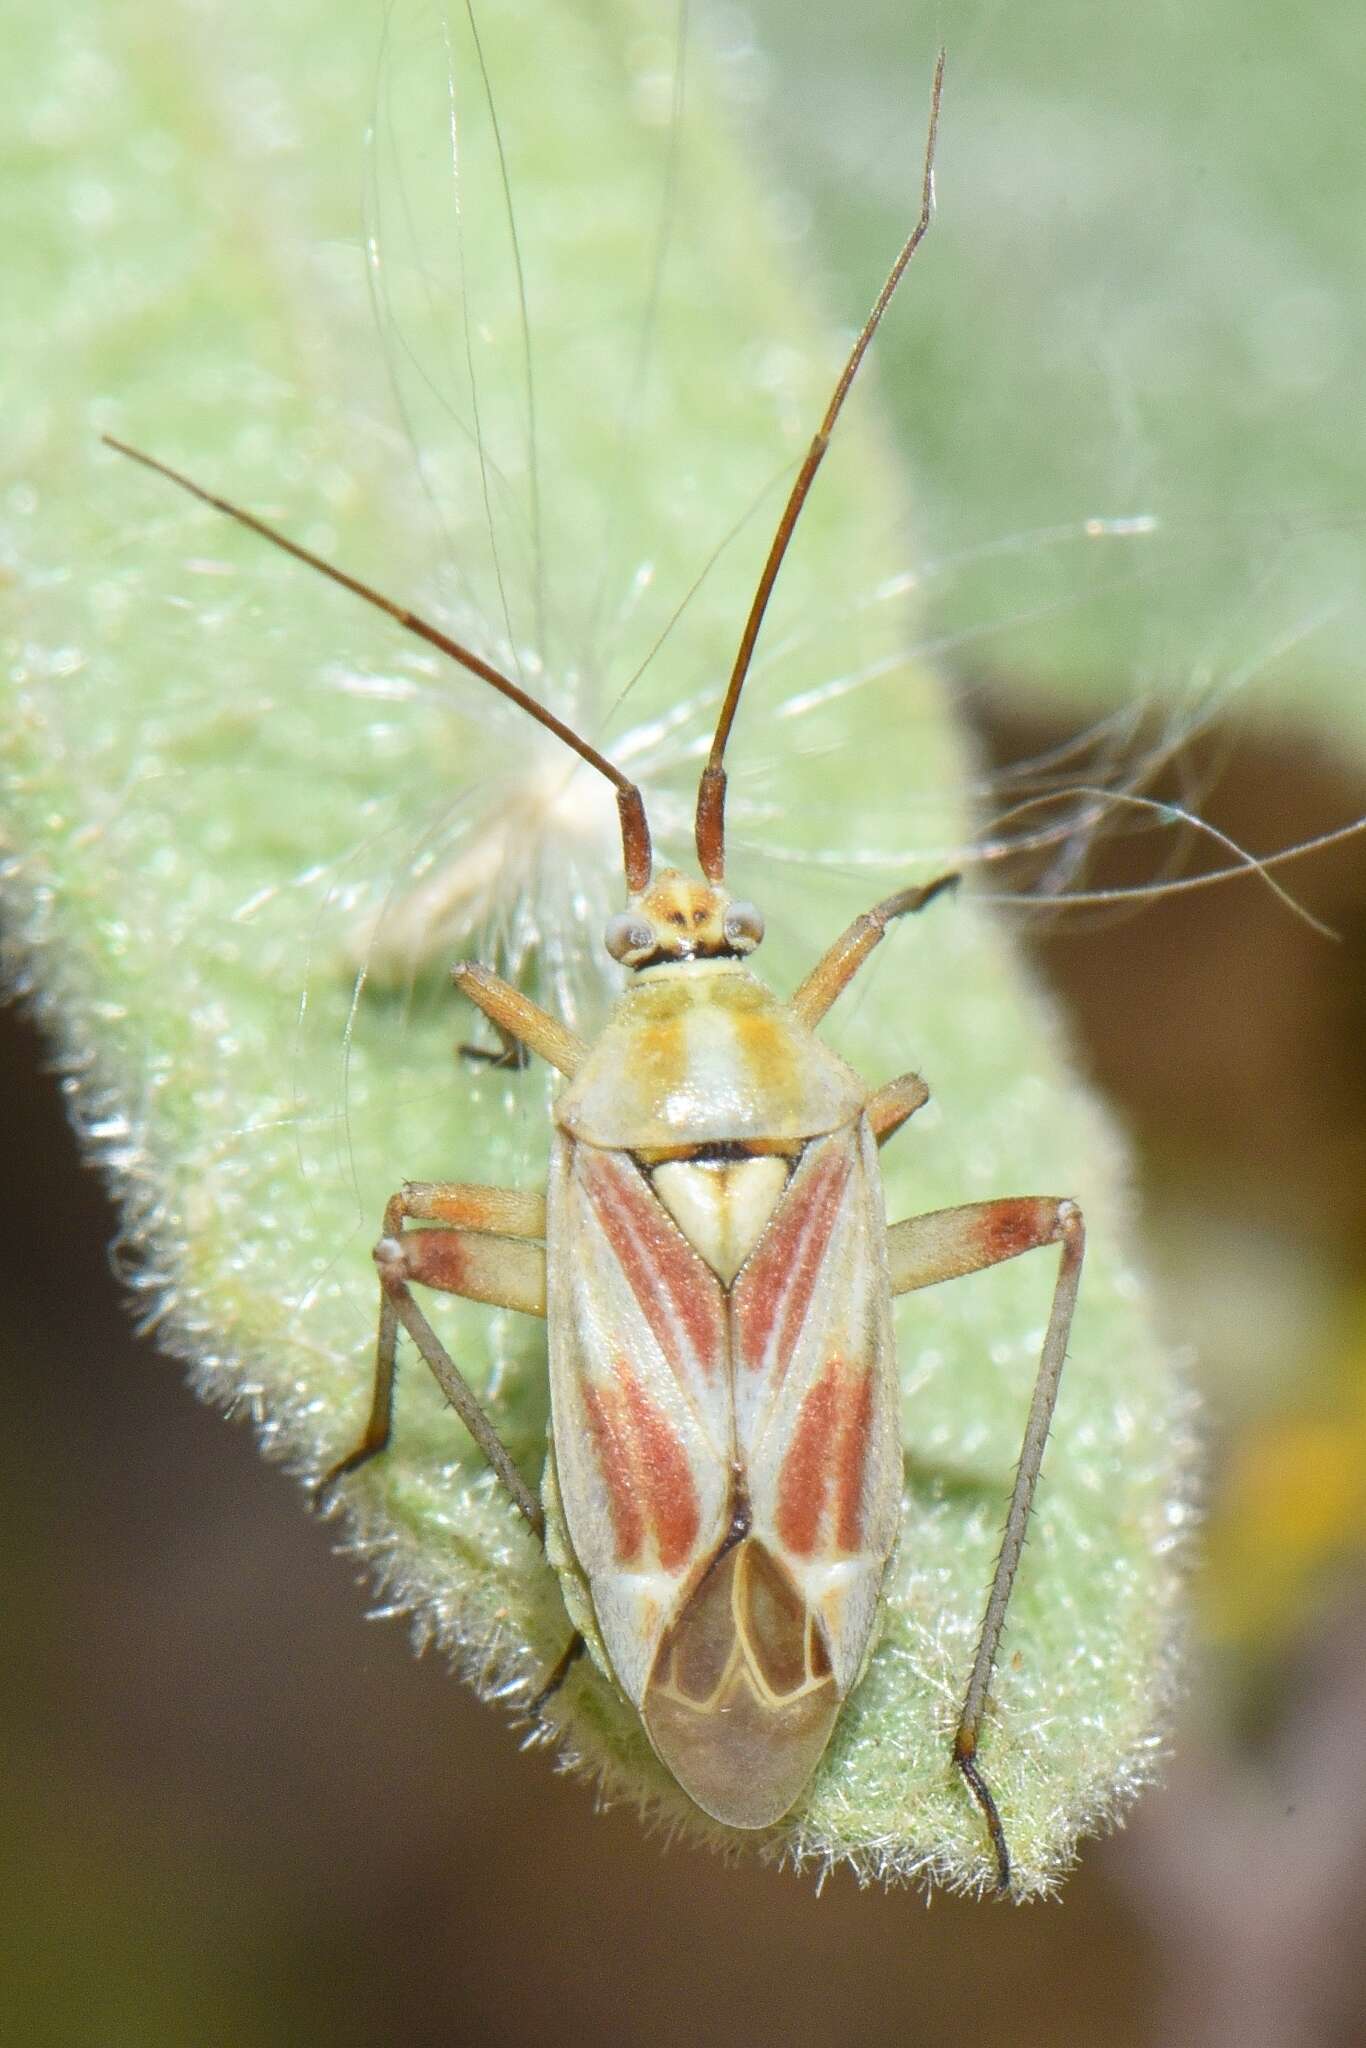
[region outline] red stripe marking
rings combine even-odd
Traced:
[[[797,1556],[811,1556],[818,1548],[827,1507],[833,1493],[834,1529],[826,1539],[830,1547],[853,1555],[861,1548],[864,1478],[871,1435],[874,1384],[869,1369],[851,1369],[836,1355],[804,1397],[779,1482],[776,1524],[782,1543]]]
[[[577,1164],[584,1188],[641,1309],[675,1376],[684,1381],[691,1363],[709,1381],[718,1373],[722,1356],[723,1330],[719,1285],[709,1268],[691,1249],[634,1167],[583,1147]]]
[[[820,1379],[809,1389],[803,1400],[790,1447],[781,1469],[776,1516],[777,1531],[784,1545],[796,1555],[807,1556],[815,1551],[828,1483],[830,1454],[840,1407],[837,1383],[841,1365],[837,1358],[830,1361]]]
[[[598,1387],[585,1382],[581,1389],[586,1415],[607,1497],[618,1563],[627,1564],[638,1558],[644,1545],[644,1523],[636,1493],[630,1444],[623,1428],[622,1403],[617,1389]]]
[[[662,1567],[673,1572],[689,1560],[696,1543],[700,1525],[700,1506],[685,1447],[657,1404],[653,1401],[624,1357],[616,1362],[617,1378],[631,1433],[636,1462]]]
[[[852,1163],[852,1153],[843,1143],[797,1175],[735,1290],[740,1355],[751,1370],[762,1370],[771,1347],[776,1349],[776,1381],[780,1383],[808,1310],[835,1225]]]
[[[629,1564],[641,1559],[648,1530],[663,1569],[677,1572],[692,1556],[700,1529],[700,1505],[685,1446],[624,1357],[614,1363],[616,1385],[582,1383],[582,1392],[589,1428],[607,1496],[618,1564]]]

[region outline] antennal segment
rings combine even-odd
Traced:
[[[749,612],[699,787],[695,831],[701,871],[712,884],[723,880],[725,868],[724,817],[726,782],[724,753],[767,606],[790,541],[842,408],[869,345],[906,268],[931,225],[934,203],[933,176],[946,56],[942,47],[937,58],[931,92],[920,215],[897,257],[851,351],[783,509]]]
[[[314,553],[243,508],[207,490],[166,463],[107,434],[102,437],[106,445],[151,470],[357,596],[474,674],[533,718],[612,784],[617,794],[627,891],[636,896],[648,886],[652,865],[651,840],[640,789],[618,767],[515,682],[424,618]]]

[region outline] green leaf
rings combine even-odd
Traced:
[[[356,1440],[368,1403],[376,1293],[369,1253],[387,1195],[406,1177],[535,1185],[548,1135],[546,1076],[494,1073],[454,1055],[480,1025],[454,1003],[444,969],[457,950],[479,953],[591,1033],[617,983],[597,938],[621,886],[610,797],[524,720],[351,599],[98,445],[101,430],[149,447],[509,663],[641,777],[664,854],[685,862],[696,764],[780,502],[842,358],[783,269],[782,220],[727,135],[745,122],[743,54],[690,50],[684,122],[672,121],[674,39],[646,6],[504,5],[486,19],[400,6],[381,55],[368,5],[257,10],[75,5],[55,15],[26,1],[6,21],[13,195],[23,223],[3,315],[11,679],[4,728],[10,956],[66,1064],[78,1125],[127,1205],[122,1251],[153,1326],[212,1400],[255,1417],[266,1449],[309,1480]],[[1093,1245],[1036,1514],[1003,1645],[982,1752],[1026,1893],[1053,1882],[1082,1831],[1111,1819],[1150,1773],[1169,1682],[1190,1454],[1188,1399],[1145,1319],[1120,1147],[1102,1112],[1068,1073],[1055,1018],[970,890],[897,932],[830,1020],[829,1038],[875,1083],[914,1064],[935,1098],[885,1156],[892,1214],[1029,1190],[1078,1197]],[[787,991],[848,917],[894,885],[943,870],[970,841],[973,763],[929,668],[906,657],[904,514],[870,388],[857,390],[782,577],[732,745],[731,879],[768,913],[765,973]],[[992,1877],[982,1826],[948,1760],[1053,1282],[1048,1256],[913,1297],[899,1313],[907,1451],[907,1510],[879,1647],[802,1807],[759,1846],[794,1860],[980,1887]],[[568,1626],[556,1581],[423,1371],[405,1371],[391,1452],[345,1487],[356,1536],[391,1598],[485,1691],[525,1699],[563,1650]],[[531,1480],[540,1473],[547,1405],[541,1328],[443,1299],[430,1312]],[[720,1839],[670,1783],[605,1677],[581,1663],[555,1701],[566,1751],[613,1796]],[[527,305],[535,426],[531,434],[521,298]]]

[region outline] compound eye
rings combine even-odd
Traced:
[[[610,918],[605,928],[604,943],[607,951],[615,959],[628,966],[636,965],[651,955],[656,949],[655,935],[650,925],[637,915],[624,911]]]
[[[755,949],[763,939],[765,928],[763,916],[755,904],[738,899],[730,904],[724,918],[724,934],[727,944],[738,953],[748,953]]]

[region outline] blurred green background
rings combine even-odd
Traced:
[[[1308,931],[1251,881],[1165,902],[1124,921],[1021,917],[1042,969],[1067,1000],[1082,1061],[1116,1100],[1138,1143],[1141,1225],[1175,1339],[1196,1341],[1208,1400],[1209,1525],[1196,1580],[1191,1687],[1167,1779],[1114,1841],[1092,1847],[1057,1905],[1022,1912],[811,1885],[643,1840],[629,1815],[601,1816],[389,1625],[360,1623],[363,1599],[290,1488],[129,1335],[103,1251],[113,1225],[73,1152],[28,1029],[7,1020],[6,1363],[4,1755],[6,2020],[21,2043],[695,2040],[1352,2043],[1365,2032],[1366,1779],[1356,1748],[1366,1704],[1366,855],[1356,841],[1286,874],[1338,941]],[[1164,734],[1219,713],[1177,750],[1168,794],[1197,791],[1200,815],[1264,853],[1366,810],[1360,659],[1366,152],[1359,119],[1366,32],[1358,9],[1156,11],[958,6],[914,19],[866,3],[808,28],[770,0],[719,14],[741,121],[773,178],[775,231],[791,237],[824,307],[860,306],[906,219],[932,44],[945,36],[953,59],[936,235],[927,253],[906,382],[878,369],[916,484],[915,560],[942,559],[929,613],[964,702],[998,768],[1046,757],[1098,713],[1144,701]],[[1161,522],[1137,572],[1030,534],[1139,514]],[[1168,849],[1141,837],[1101,849],[1103,880],[1151,881]],[[354,85],[358,132],[373,82]]]

